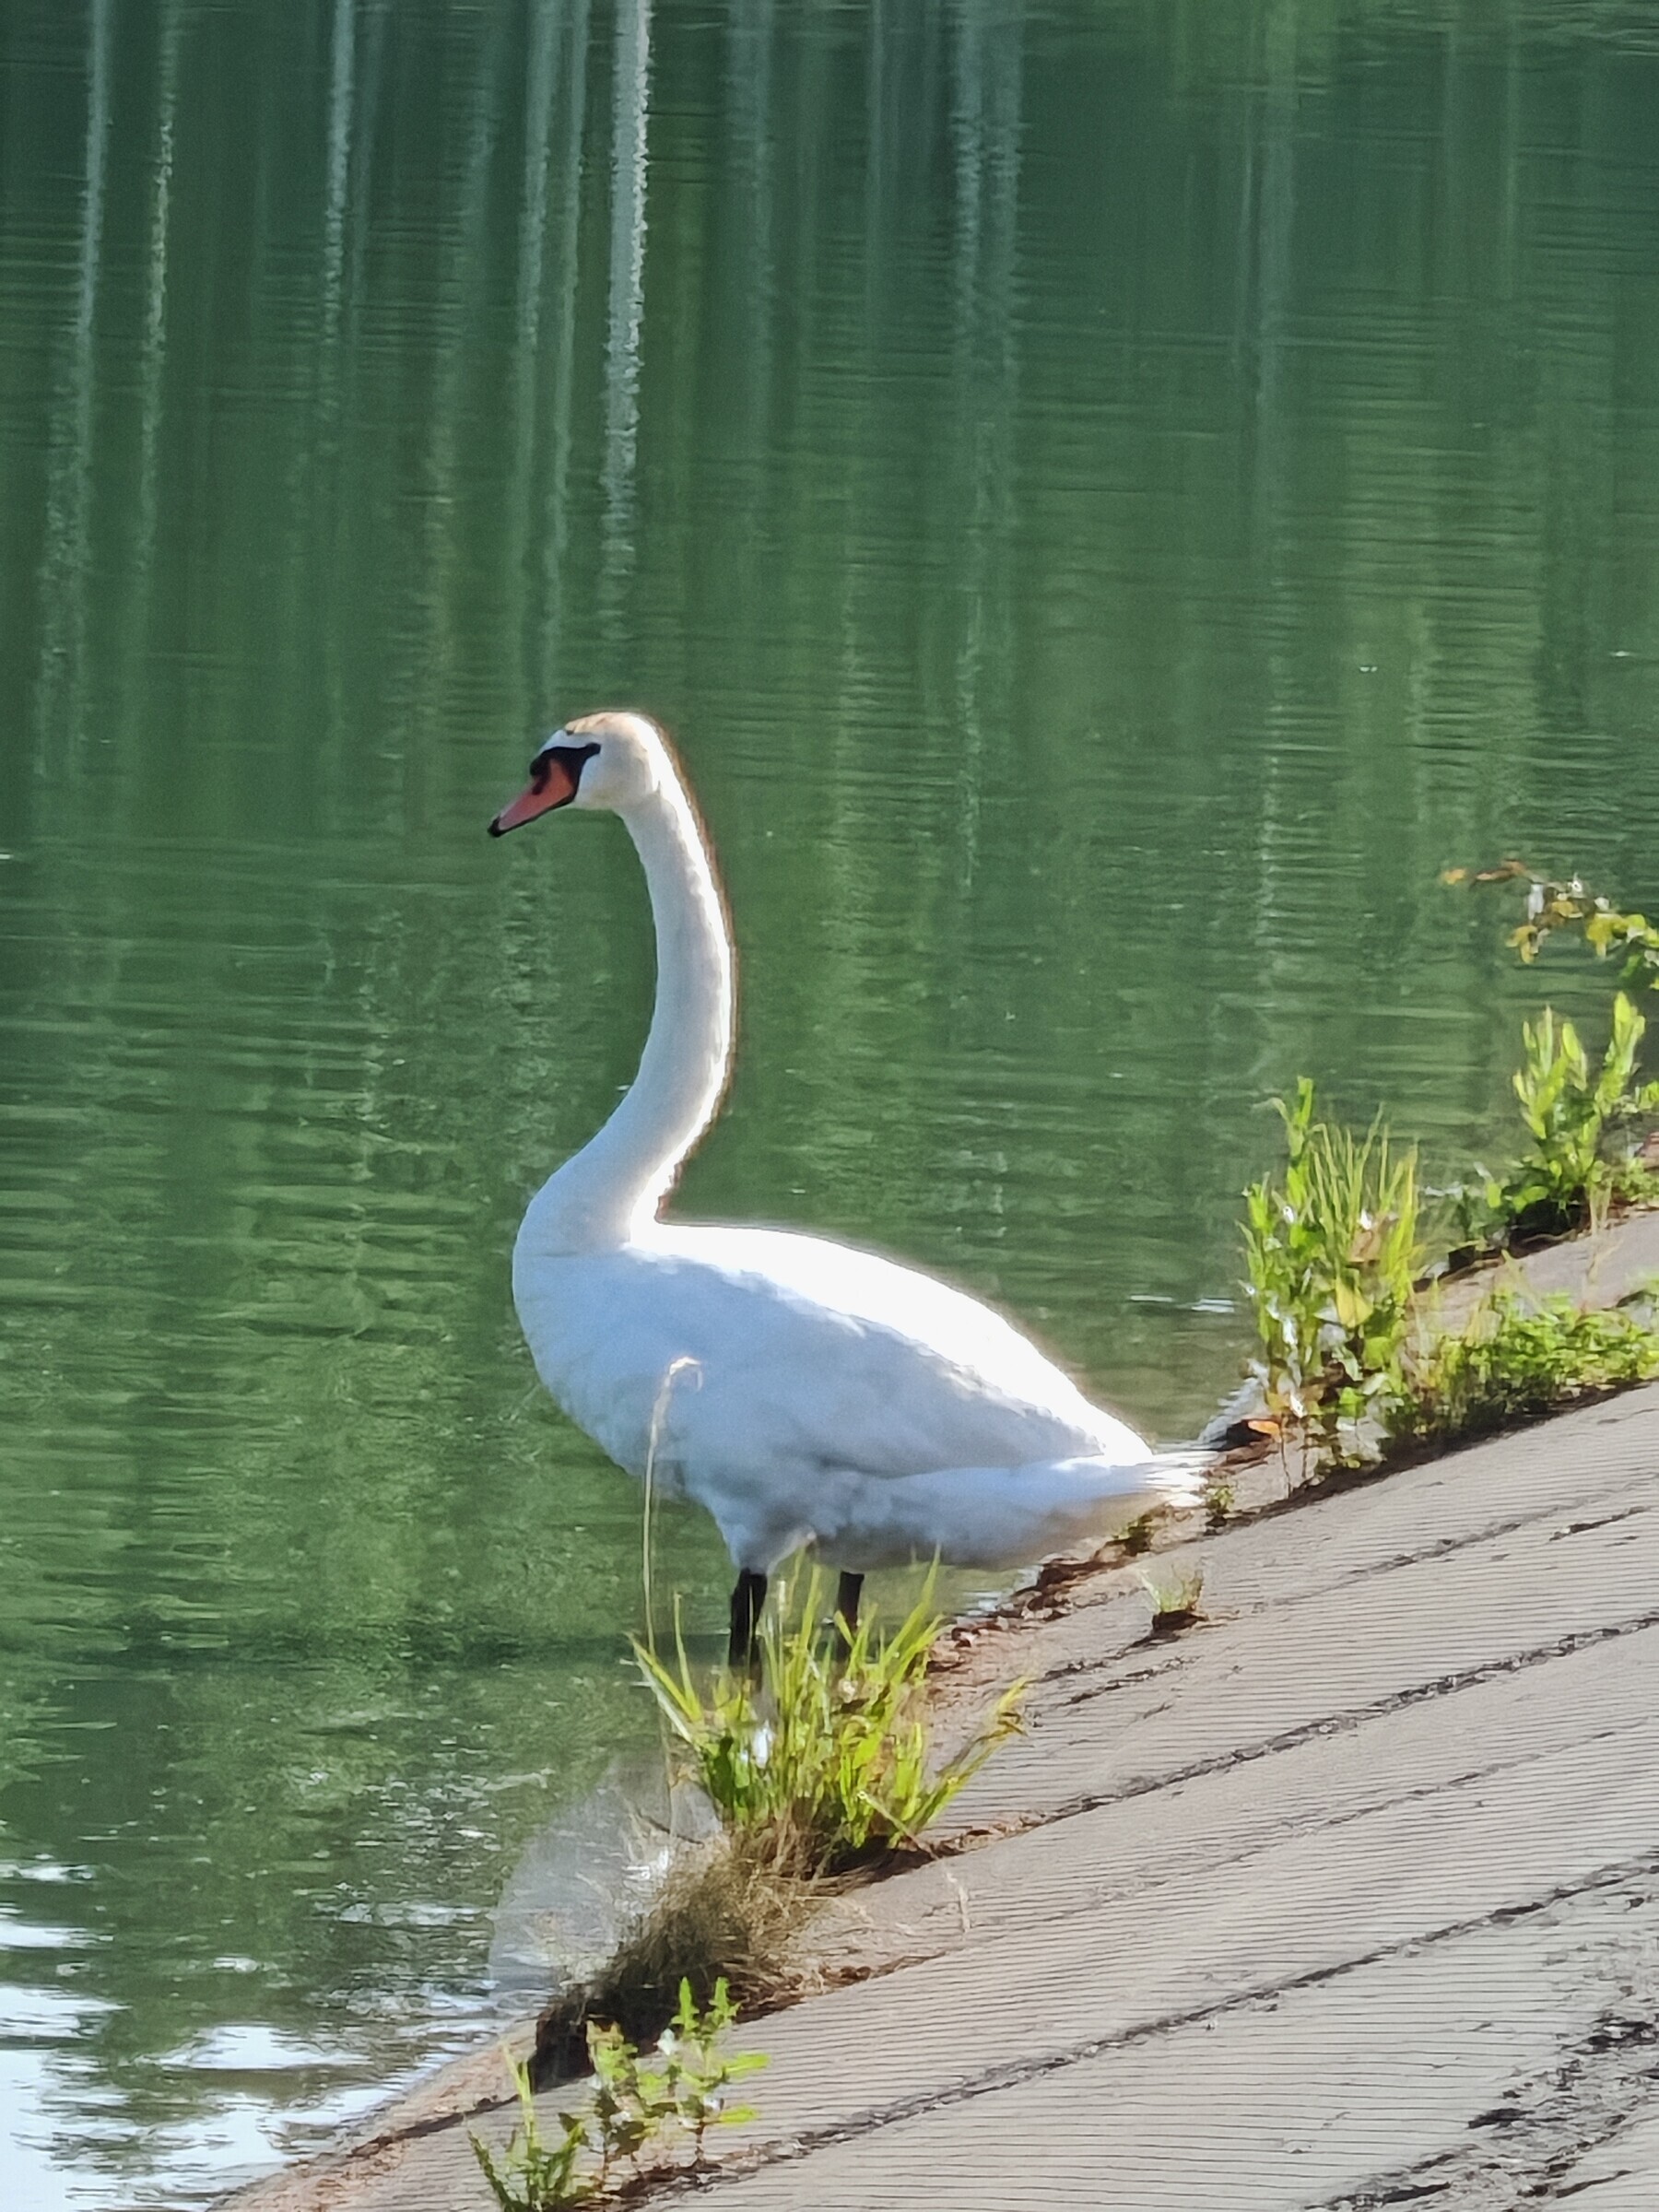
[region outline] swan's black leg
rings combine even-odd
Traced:
[[[768,1576],[746,1569],[740,1571],[731,1599],[728,1664],[733,1669],[745,1668],[752,1675],[759,1674],[759,1626],[767,1595]]]
[[[852,1635],[857,1629],[863,1574],[843,1571],[840,1573],[835,1607],[835,1630],[837,1649],[843,1658],[850,1653]]]
[[[863,1574],[843,1571],[839,1577],[836,1607],[837,1615],[844,1620],[849,1629],[855,1629],[858,1622]]]

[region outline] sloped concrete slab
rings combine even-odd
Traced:
[[[1548,2076],[1562,2050],[1584,2046],[1617,1992],[1617,1976],[1583,1970],[1580,1957],[1617,1921],[1622,1944],[1631,1899],[1622,1888],[1599,1898],[1580,1915],[1549,1912],[1406,1947],[1377,1959],[1121,2041],[1098,2053],[773,2163],[709,2193],[745,2212],[866,2212],[875,2206],[1029,2207],[1180,2207],[1182,2212],[1275,2212],[1388,2202],[1371,2189],[1373,2176],[1389,2175],[1394,2203],[1457,2201],[1438,2189],[1487,2179],[1529,2116],[1528,2106],[1505,2102],[1512,2085]],[[1659,1938],[1659,1909],[1642,1903],[1644,1941]]]
[[[1571,2175],[1595,2212],[1659,2205],[1659,1394],[1652,1389],[1203,1542],[1211,1622],[1174,1641],[1147,1642],[1147,1600],[1121,1575],[1083,1585],[1065,1617],[982,1635],[950,1679],[964,1716],[995,1680],[1032,1678],[1030,1734],[991,1765],[961,1808],[957,1853],[846,1900],[820,1931],[830,1962],[866,1978],[749,2025],[741,2039],[773,2060],[756,2086],[761,2114],[696,2191],[738,2206],[875,2212],[885,2206],[1177,2206],[1194,2212],[1355,2212],[1407,2201],[1467,2212],[1547,2198]],[[244,2212],[488,2212],[463,2119],[441,2099],[392,2118],[381,2142],[244,2197]],[[512,2113],[470,2122],[502,2138]]]

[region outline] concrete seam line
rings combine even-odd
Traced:
[[[1418,1551],[1399,1553],[1341,1574],[1327,1583],[1243,1606],[1232,1618],[1255,1622],[1277,1613],[1287,1616],[1301,1606],[1320,1603],[1338,1592],[1382,1575],[1436,1561],[1478,1545],[1500,1539],[1559,1518],[1560,1507],[1488,1526],[1465,1536],[1441,1538]],[[1160,1663],[1143,1665],[1079,1689],[1059,1702],[1056,1710],[1063,1710],[1179,1672],[1182,1661],[1173,1652]],[[1146,1641],[1145,1637],[1092,1659],[1073,1659],[1033,1678],[1039,1687],[1105,1673]],[[1639,1517],[1655,1509],[1640,1502],[1588,1519],[1573,1520],[1548,1538],[1552,1543]]]
[[[1484,1784],[1541,1760],[1559,1757],[1560,1746],[1527,1750],[1438,1780],[1365,1800],[1340,1811],[1289,1819],[1254,1841],[1203,1863],[1205,1873],[1216,1876],[1277,1852],[1291,1838],[1328,1833],[1392,1810]],[[1051,1911],[1047,1916],[1051,1924],[1096,1913],[1102,1905],[1154,1893],[1167,1882],[1190,1878],[1191,1868],[1184,1865],[1170,1875],[1115,1888],[1108,1887],[1092,1891],[1085,1902]],[[1575,1748],[1604,1742],[1645,1727],[1652,1715],[1582,1734],[1575,1740]],[[853,1980],[876,1980],[949,1952],[919,1952]]]
[[[1510,1673],[1518,1673],[1625,1636],[1641,1633],[1659,1626],[1659,1609],[1628,1619],[1570,1634],[1552,1642],[1454,1671],[1365,1705],[1324,1715],[1251,1745],[1110,1791],[1079,1795],[1036,1818],[998,1830],[998,1835],[1018,1835],[1114,1804],[1126,1802],[1289,1750],[1324,1736],[1354,1732],[1370,1722],[1436,1698],[1453,1694]]]
[[[660,2194],[664,2201],[694,2191],[702,2194],[775,2165],[792,2162],[915,2118],[1024,2085],[1104,2054],[1336,1981],[1348,1974],[1489,1928],[1533,1919],[1567,1901],[1610,1889],[1659,1870],[1659,1853],[1649,1852],[1581,1880],[1562,1884],[1522,1903],[1506,1905],[1373,1948],[1363,1954],[1232,1994],[1218,2003],[1197,2006],[1022,2061],[1010,2062],[948,2088],[921,2093],[847,2119],[756,2148],[722,2164],[714,2174],[665,2184]]]
[[[1563,1510],[1559,1503],[1536,1509],[1457,1535],[1438,1536],[1417,1549],[1403,1551],[1346,1570],[1327,1581],[1286,1594],[1263,1597],[1240,1608],[1239,1618],[1260,1619],[1274,1612],[1318,1602],[1344,1589],[1418,1565],[1427,1564],[1559,1519]],[[1116,1649],[1090,1657],[1069,1659],[1034,1677],[1036,1684],[1044,1685],[1105,1672],[1145,1643],[1138,1635]],[[1131,1686],[1172,1671],[1180,1663],[1173,1653],[1161,1664],[1143,1666],[1080,1694],[1079,1699]],[[1643,1501],[1592,1521],[1578,1521],[1557,1532],[1557,1538],[1581,1533],[1655,1510]],[[1124,1602],[1127,1593],[1117,1591],[1072,1606],[1073,1617]],[[1243,1515],[1227,1526],[1243,1530],[1279,1514],[1277,1507],[1271,1514]],[[1624,1494],[1624,1487],[1609,1494],[1608,1500]],[[1309,1507],[1319,1501],[1316,1496],[1304,1500]],[[1632,1470],[1651,1477],[1655,1470]],[[1594,1500],[1580,1510],[1594,1511]]]
[[[1440,1536],[1418,1549],[1402,1552],[1352,1569],[1314,1590],[1297,1594],[1296,1598],[1281,1602],[1297,1603],[1419,1564],[1430,1563],[1479,1545],[1500,1539],[1559,1518],[1562,1509],[1559,1504],[1545,1510],[1533,1511],[1462,1535]],[[1572,1534],[1654,1510],[1649,1503],[1637,1503],[1594,1522],[1572,1524],[1558,1535]],[[1631,1470],[1651,1478],[1652,1469]],[[1609,1498],[1624,1494],[1623,1487]]]

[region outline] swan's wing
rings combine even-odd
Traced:
[[[934,1278],[853,1247],[782,1231],[674,1226],[619,1252],[559,1260],[529,1257],[515,1268],[515,1295],[538,1368],[555,1396],[624,1465],[641,1466],[653,1406],[675,1360],[693,1362],[674,1382],[662,1425],[662,1446],[695,1489],[710,1477],[796,1485],[821,1467],[895,1478],[950,1467],[1007,1466],[1081,1453],[1144,1459],[1147,1446],[1126,1425],[1090,1405],[1070,1381],[999,1314]]]

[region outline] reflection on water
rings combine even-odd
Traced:
[[[1239,1357],[1234,1195],[1272,1142],[1264,1100],[1306,1068],[1357,1114],[1382,1101],[1442,1167],[1499,1144],[1516,1021],[1539,987],[1505,965],[1489,915],[1433,888],[1441,863],[1515,849],[1651,897],[1659,543],[1659,53],[1641,10],[1547,0],[1212,0],[1206,6],[959,0],[800,11],[769,0],[315,0],[273,11],[242,0],[18,0],[0,16],[0,2174],[16,2206],[186,2203],[474,2030],[488,2005],[491,1910],[530,1839],[648,1735],[620,1637],[639,1613],[637,1500],[536,1394],[507,1300],[505,1257],[524,1194],[608,1112],[643,1033],[651,971],[641,887],[616,824],[565,821],[496,851],[481,832],[539,731],[582,706],[642,703],[677,729],[724,862],[745,966],[744,1049],[726,1119],[686,1180],[688,1207],[841,1231],[934,1263],[1020,1312],[1106,1395],[1167,1435],[1202,1420]],[[723,1563],[710,1530],[670,1508],[664,1540],[699,1629],[717,1622]]]

